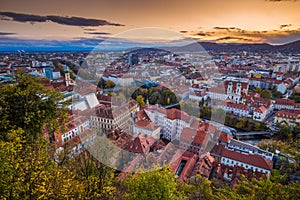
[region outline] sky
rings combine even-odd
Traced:
[[[6,40],[11,42],[15,40],[22,41],[26,40],[34,43],[40,41],[69,41],[80,40],[89,41],[103,39],[117,36],[122,32],[138,28],[151,27],[155,27],[163,29],[169,29],[185,36],[194,38],[201,41],[254,43],[260,43],[281,44],[295,41],[300,39],[300,1],[296,0],[167,0],[88,0],[28,0],[24,1],[14,0],[0,0],[0,46]]]

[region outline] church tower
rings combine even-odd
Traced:
[[[69,86],[71,84],[71,80],[70,75],[69,67],[66,67],[65,71],[64,69],[65,77],[65,82],[66,86]]]

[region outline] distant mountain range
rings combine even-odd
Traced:
[[[101,42],[106,40],[104,39],[82,38],[75,40],[67,40],[63,41],[53,40],[36,40],[32,39],[30,40],[20,39],[16,38],[0,37],[0,52],[17,52],[18,50],[33,51],[91,51],[97,46],[101,48]],[[300,53],[300,40],[282,45],[273,45],[265,43],[254,44],[236,43],[225,43],[203,42],[196,42],[185,46],[167,47],[160,48],[158,47],[152,47],[157,48],[172,52],[183,51],[195,52],[197,51],[228,52],[239,52],[243,51],[254,52],[271,52],[294,53]],[[118,50],[127,50],[131,51],[137,49],[136,47],[144,48],[143,45],[144,44],[125,41],[116,45],[105,50],[109,51]]]
[[[205,51],[222,52],[240,52],[244,51],[253,52],[272,52],[293,53],[300,53],[300,40],[297,41],[281,45],[273,45],[265,43],[252,44],[238,43],[225,43],[203,42],[199,42],[190,44],[185,46],[177,47],[163,48],[170,51],[189,51],[193,52],[207,50]]]

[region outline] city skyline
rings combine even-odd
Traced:
[[[26,4],[21,4],[15,1],[11,1],[1,0],[0,21],[0,25],[2,28],[0,32],[0,42],[2,46],[15,45],[12,41],[21,43],[26,41],[33,45],[50,46],[60,41],[74,45],[74,43],[86,45],[87,41],[91,43],[100,42],[105,39],[117,36],[124,31],[146,27],[156,27],[162,29],[168,29],[178,33],[181,33],[183,37],[190,37],[200,41],[208,41],[220,43],[256,43],[283,44],[295,41],[300,38],[300,18],[298,11],[300,7],[300,1],[276,0],[267,1],[265,0],[243,1],[231,0],[226,2],[213,0],[209,1],[204,0],[200,1],[188,0],[190,1],[172,1],[172,3],[164,1],[153,1],[149,2],[143,1],[89,1],[89,3],[79,0],[70,2],[48,1],[39,2],[34,0],[26,1]]]

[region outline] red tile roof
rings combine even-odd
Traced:
[[[130,151],[128,152],[141,153],[146,153],[150,148],[156,141],[157,140],[152,137],[148,136],[144,134],[140,134],[140,135],[136,137],[133,141],[129,142],[125,148],[125,150]]]
[[[252,154],[245,154],[223,148],[223,149],[220,155],[222,157],[228,158],[234,160],[247,164],[262,168],[268,170],[272,170],[273,166],[272,165],[272,161],[271,161],[260,156],[259,156]]]
[[[155,130],[159,128],[159,126],[155,125],[153,122],[144,120],[140,120],[136,122],[135,125],[136,126],[146,129],[151,130]]]
[[[289,119],[300,119],[300,111],[296,110],[293,111],[281,110],[277,112],[276,113],[276,117],[284,118]]]
[[[278,98],[276,99],[275,100],[275,104],[285,105],[289,105],[294,106],[295,103],[294,100],[284,99]]]

